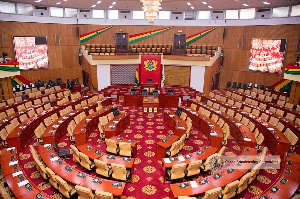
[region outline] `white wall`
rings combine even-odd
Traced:
[[[203,92],[204,83],[205,67],[203,66],[191,66],[191,74],[190,87],[194,88],[195,89],[198,91]]]
[[[104,89],[105,87],[110,86],[111,82],[110,67],[110,65],[97,65],[97,70],[98,86],[98,90]]]

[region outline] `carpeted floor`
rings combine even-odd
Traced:
[[[161,162],[157,160],[155,156],[156,152],[156,143],[166,137],[171,131],[164,125],[163,116],[164,109],[161,109],[159,113],[149,118],[147,114],[142,113],[142,108],[134,107],[123,107],[123,100],[124,98],[120,95],[117,99],[113,99],[113,103],[118,105],[120,110],[131,114],[131,125],[119,136],[139,141],[138,142],[138,153],[134,163],[133,182],[132,184],[128,183],[126,185],[126,194],[128,199],[167,199],[169,195],[170,187],[169,183],[163,183],[162,174],[162,167]],[[63,198],[60,193],[55,193],[56,190],[47,182],[42,179],[39,174],[34,165],[33,159],[29,151],[29,145],[20,155],[21,163],[23,166],[26,173],[39,188],[50,195],[54,193],[53,198]],[[279,174],[278,170],[270,168],[260,170],[256,180],[251,184],[251,188],[246,189],[242,194],[238,195],[238,198],[251,198],[260,193],[270,186]],[[207,138],[200,132],[193,127],[190,138],[186,143],[181,153],[186,154],[193,152],[206,145],[209,144]],[[105,143],[101,142],[98,130],[90,134],[89,143],[100,150],[105,152]],[[241,150],[233,138],[229,138],[225,155],[230,156],[239,155]],[[67,136],[65,135],[60,142],[59,145],[69,148],[71,142]],[[82,167],[73,162],[71,156],[70,160],[66,160],[70,165],[75,166],[79,169]],[[36,140],[32,139],[29,144],[34,145],[36,149],[38,149]],[[203,178],[204,174],[200,174],[197,179]],[[186,90],[185,93],[194,92],[190,90]],[[119,94],[116,90],[119,90],[114,87],[114,92]],[[183,106],[187,103],[183,100]],[[95,175],[94,171],[89,174]],[[270,154],[269,150],[267,154]]]

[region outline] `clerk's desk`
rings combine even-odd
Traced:
[[[5,179],[7,183],[11,190],[17,198],[22,199],[42,198],[46,199],[50,199],[52,198],[38,188],[30,179],[26,174],[22,168],[22,166],[20,163],[18,154],[17,149],[13,147],[14,148],[8,148],[2,149],[1,154],[1,168]]]
[[[256,158],[257,150],[253,148],[245,147],[237,161],[233,164],[223,168],[219,171],[214,174],[196,181],[189,181],[181,183],[170,184],[171,191],[169,193],[171,198],[178,198],[178,196],[195,196],[203,194],[207,191],[217,187],[223,187],[232,182],[240,178],[245,174],[246,174],[253,164]],[[230,169],[234,168],[234,170]]]
[[[160,95],[158,96],[159,104],[159,108],[176,107],[178,106],[179,102],[179,96],[175,95]],[[142,95],[133,95],[129,93],[126,93],[124,96],[124,106],[132,106],[141,107],[143,106],[143,102],[144,96]]]
[[[43,161],[46,165],[48,167],[55,173],[61,177],[65,180],[73,184],[74,185],[78,185],[92,189],[94,191],[98,190],[112,193],[115,196],[121,197],[124,196],[125,197],[126,192],[125,187],[125,183],[111,180],[108,180],[90,175],[79,170],[69,165],[64,161],[58,157],[55,151],[51,145],[39,145],[39,153]]]

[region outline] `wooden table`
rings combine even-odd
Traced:
[[[143,101],[143,112],[146,113],[155,113],[159,112],[159,101],[157,96],[150,95],[148,96],[144,96]]]
[[[211,155],[217,152],[219,149],[216,147],[209,146],[207,145],[200,150],[192,153],[186,154],[183,156],[184,160],[182,161],[179,160],[178,157],[171,158],[164,158],[162,161],[162,175],[165,181],[166,171],[166,169],[171,169],[173,165],[177,164],[186,163],[187,165],[191,162],[195,161],[200,160],[204,161],[205,160]],[[169,159],[171,162],[168,161]],[[166,162],[167,161],[167,164]]]
[[[187,129],[187,125],[185,121],[178,116],[178,115],[171,111],[165,111],[164,114],[164,122],[167,127],[174,132],[174,134],[180,137],[185,133]]]
[[[217,147],[218,151],[222,146],[223,136],[223,131],[219,125],[211,119],[210,118],[196,112],[196,110],[194,110],[182,108],[183,112],[184,112],[188,115],[187,116],[191,118],[193,126],[194,126],[203,133],[204,133],[206,137],[208,137],[210,145],[210,146]]]
[[[2,149],[1,154],[1,167],[5,180],[10,188],[11,190],[17,198],[26,199],[32,198],[36,198],[39,196],[41,196],[46,199],[50,199],[51,197],[46,194],[39,189],[30,179],[26,174],[22,168],[19,158],[17,150],[15,149],[9,150],[11,149]],[[25,180],[29,181],[25,184],[21,186],[18,185],[18,183],[23,182],[25,182]],[[19,179],[17,172],[21,173],[23,177],[23,179]],[[14,161],[18,161],[19,162],[13,165],[8,165],[13,162],[12,159],[14,159]],[[26,186],[31,187],[31,190],[27,190]]]
[[[166,150],[171,147],[171,145],[179,139],[179,136],[175,135],[171,135],[171,133],[167,138],[157,143],[156,159],[161,160],[166,157]]]
[[[112,113],[112,106],[111,106],[103,108],[99,111],[87,116],[87,117],[81,120],[76,126],[74,130],[74,133],[76,146],[87,144],[89,135],[97,128],[98,128],[99,121],[99,117],[101,117],[110,113],[111,111]]]
[[[177,95],[170,95],[160,94],[158,97],[159,104],[159,108],[176,107],[179,105],[179,96]],[[143,102],[144,96],[142,95],[137,95],[139,94],[134,95],[127,93],[124,96],[124,106],[132,106],[141,107],[143,106]],[[150,96],[152,95],[147,95]]]
[[[112,193],[115,196],[126,198],[125,195],[125,183],[108,180],[105,179],[92,176],[73,167],[69,165],[64,161],[58,157],[56,153],[52,147],[50,147],[50,150],[46,149],[46,150],[41,148],[46,148],[42,145],[39,146],[40,155],[45,164],[55,173],[61,177],[65,180],[75,185],[78,185],[86,187],[91,189],[94,191],[99,190]],[[51,159],[56,157],[61,161],[60,165],[57,160],[51,161]],[[79,173],[83,174],[85,176],[80,178]],[[102,182],[99,184],[94,181],[97,180]],[[71,171],[67,171],[66,167],[67,168],[71,168]],[[118,187],[113,185],[116,184],[121,185]],[[51,153],[52,155],[54,157],[51,157]]]
[[[120,114],[115,117],[105,125],[105,136],[106,138],[110,138],[114,136],[119,136],[122,131],[130,125],[130,114],[123,112],[120,113]]]

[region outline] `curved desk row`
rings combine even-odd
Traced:
[[[184,135],[187,129],[187,126],[185,121],[173,112],[171,111],[165,111],[164,114],[164,122],[167,127],[174,132],[175,135],[171,135],[171,134],[165,139],[157,143],[157,148],[156,157],[159,161],[160,160],[165,157],[166,157],[166,150],[171,147],[171,145],[175,142],[183,135]]]
[[[300,165],[300,156],[296,154],[288,154],[288,156],[286,155],[284,159],[285,160],[281,162],[281,172],[277,179],[276,180],[270,187],[261,194],[253,198],[254,199],[274,199],[291,198],[292,196],[296,191],[300,183],[300,171],[299,173]]]
[[[113,107],[112,106],[108,106],[90,115],[89,115],[80,121],[76,126],[74,130],[74,133],[76,146],[87,144],[89,135],[93,131],[98,128],[99,118],[112,112]]]
[[[198,110],[200,106],[201,107],[211,112],[224,120],[224,122],[228,124],[230,129],[230,134],[237,142],[240,147],[251,147],[251,148],[256,146],[256,140],[253,134],[248,128],[248,127],[238,121],[237,119],[230,116],[220,111],[216,110],[211,107],[207,106],[207,105],[200,102],[196,102],[195,100],[188,100],[187,103],[189,107],[193,104],[197,105]]]
[[[246,174],[253,164],[256,158],[257,150],[253,148],[245,147],[241,154],[241,155],[237,161],[231,165],[224,168],[214,174],[204,178],[199,181],[189,181],[182,183],[171,184],[170,187],[171,191],[170,192],[170,198],[177,198],[180,196],[195,196],[203,194],[207,191],[217,187],[223,187],[232,182],[240,178],[245,174]]]
[[[14,148],[5,148],[7,149],[2,149],[1,154],[1,168],[5,179],[7,183],[11,190],[17,198],[22,199],[30,199],[34,198],[47,199],[51,199],[51,197],[41,191],[35,184],[31,182],[30,178],[26,175],[22,168],[21,164],[19,162],[19,158],[17,150]]]
[[[125,165],[125,167],[131,170],[131,183],[134,169],[134,158],[130,158],[126,157],[117,156],[106,154],[96,149],[91,145],[89,144],[84,144],[86,145],[77,146],[78,150],[87,155],[90,159],[94,160],[97,159],[102,161],[108,164],[109,165],[111,165],[111,163],[117,163],[115,164]],[[136,147],[136,142],[135,145]]]
[[[32,104],[34,100],[40,99],[44,97],[46,97],[52,94],[55,94],[57,98],[57,93],[64,92],[64,90],[61,91],[57,91],[46,94],[44,94],[40,96],[33,98],[26,99],[21,101],[22,102],[11,104],[13,105],[8,105],[1,108],[0,107],[0,112],[6,111],[7,110],[11,108],[13,108],[15,112],[19,112],[18,111],[17,107],[20,105],[25,104],[27,102],[32,101]]]
[[[197,112],[196,111],[196,110],[187,109],[183,108],[182,110],[187,114],[187,116],[191,118],[193,126],[194,126],[204,134],[209,140],[210,146],[215,147],[219,150],[222,146],[223,135],[223,131],[219,125],[214,121],[210,118],[203,115]]]
[[[47,166],[55,173],[61,177],[65,180],[75,185],[78,185],[89,188],[94,191],[99,190],[112,193],[113,195],[118,197],[125,196],[125,183],[118,182],[104,179],[89,175],[69,165],[57,156],[56,152],[54,150],[51,146],[39,145],[39,153],[42,159]]]
[[[276,114],[270,112],[270,111],[259,108],[259,107],[248,104],[246,102],[237,101],[239,102],[242,104],[241,109],[245,109],[243,108],[247,107],[251,109],[256,109],[260,111],[260,114],[257,116],[260,117],[262,113],[266,113],[264,114],[278,118],[280,122],[284,125],[284,129],[281,131],[283,132],[288,128],[296,135],[299,137],[300,137],[300,126],[294,122],[286,118]],[[238,101],[230,97],[226,97],[229,99],[230,99]],[[300,142],[300,140],[298,140],[298,145]],[[220,102],[223,103],[224,105],[224,102]]]
[[[245,117],[254,123],[255,125],[263,135],[264,137],[264,141],[263,141],[271,151],[273,154],[278,155],[283,156],[285,152],[289,151],[291,145],[289,141],[284,134],[275,127],[267,122],[258,118],[255,116],[251,114],[225,103],[214,99],[211,99],[215,102],[228,109],[232,109],[237,113],[241,114],[244,118]]]
[[[45,118],[49,117],[51,115],[56,113],[57,115],[60,108],[56,107],[52,107],[51,109],[44,111],[40,114],[28,119],[14,128],[10,134],[8,135],[7,140],[8,147],[16,147],[18,151],[23,151],[24,148],[27,143],[34,135],[34,131],[39,125],[39,124],[43,122]]]

